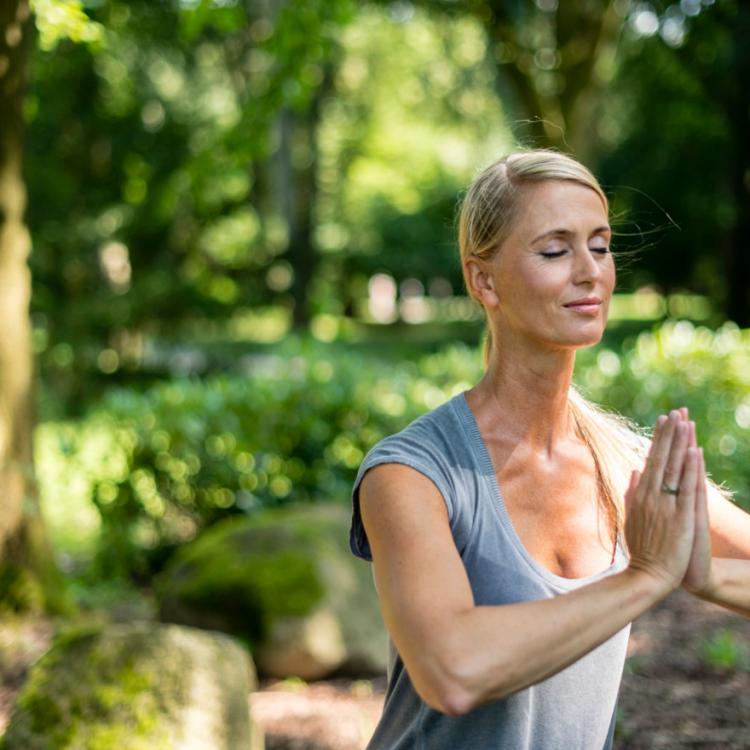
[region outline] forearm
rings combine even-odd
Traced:
[[[455,674],[457,712],[463,712],[490,700],[501,698],[545,679],[566,667],[608,639],[666,595],[671,587],[643,572],[629,569],[566,594],[543,600],[509,605],[476,607],[462,615],[452,631],[453,647],[448,650],[456,661]]]
[[[695,593],[705,600],[715,603],[750,618],[750,560],[722,558],[713,558],[711,565],[711,580],[705,591]]]

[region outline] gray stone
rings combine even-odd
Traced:
[[[253,666],[245,649],[229,636],[184,627],[141,622],[73,632],[59,636],[50,650],[35,664],[21,693],[1,745],[4,750],[194,750],[263,750],[262,736],[252,728],[248,702],[249,692],[257,686]]]
[[[161,579],[157,591],[163,620],[218,629],[240,636],[249,643],[258,669],[267,676],[315,679],[334,673],[377,674],[386,671],[387,641],[369,565],[355,558],[348,549],[349,509],[343,505],[323,504],[272,509],[252,518],[229,519],[207,530],[193,543],[180,550]]]

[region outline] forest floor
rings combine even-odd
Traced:
[[[675,750],[683,748],[706,750],[731,750],[750,749],[750,621],[678,591],[633,624],[619,703],[616,750]],[[266,750],[362,750],[370,737],[382,707],[385,682],[381,679],[372,681],[266,682],[250,697],[254,720],[266,734]]]
[[[678,592],[634,623],[619,704],[616,750],[675,750],[681,748],[708,750],[750,750],[750,621]],[[379,678],[372,680],[331,680],[307,683],[297,680],[263,682],[250,698],[253,718],[266,736],[266,750],[363,750],[382,710],[385,681]],[[29,665],[46,649],[53,630],[48,623],[0,623],[0,736],[4,729]]]

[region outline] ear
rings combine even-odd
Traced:
[[[499,298],[497,294],[491,274],[489,272],[486,262],[475,256],[471,256],[465,260],[465,275],[468,288],[469,294],[481,304],[486,307],[496,307],[499,303]]]

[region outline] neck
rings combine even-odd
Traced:
[[[488,431],[498,433],[527,444],[533,451],[552,455],[555,444],[575,436],[575,428],[569,411],[568,397],[575,361],[575,350],[530,350],[512,346],[506,339],[500,347],[493,347],[489,364],[483,378],[473,390],[476,407],[479,413],[486,415]]]

